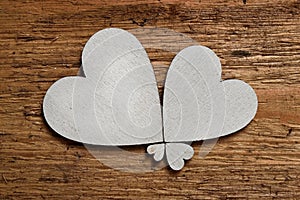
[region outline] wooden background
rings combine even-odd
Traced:
[[[212,0],[184,1],[167,0],[147,1],[124,0],[120,1],[108,0],[48,0],[44,1],[22,0],[0,0],[0,121],[0,199],[101,199],[106,198],[127,199],[161,198],[170,199],[244,199],[300,199],[300,24],[300,0]],[[79,143],[73,142],[61,137],[49,128],[43,118],[41,107],[43,98],[50,85],[60,78],[77,74],[79,68],[82,48],[90,36],[97,31],[108,27],[119,27],[127,30],[142,27],[154,27],[169,28],[183,33],[214,50],[221,59],[223,67],[223,79],[238,78],[247,82],[254,88],[258,96],[259,108],[256,117],[248,127],[230,136],[221,138],[211,153],[204,160],[195,155],[181,171],[176,173],[167,168],[152,172],[135,174],[111,169],[98,161]],[[157,67],[159,63],[169,64],[174,55],[153,49],[146,49],[154,66],[161,92],[167,67]],[[128,151],[145,152],[146,146],[127,148]],[[193,144],[197,156],[201,141]]]

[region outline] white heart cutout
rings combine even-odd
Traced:
[[[155,77],[152,66],[145,50],[137,39],[131,34],[126,31],[119,29],[112,28],[100,31],[90,38],[83,51],[82,58],[83,70],[86,77],[66,77],[54,83],[48,90],[44,99],[43,106],[44,113],[46,120],[51,127],[63,136],[83,143],[99,145],[132,145],[148,143],[161,142],[163,137],[162,132],[162,128],[161,109]]]
[[[165,144],[163,143],[159,143],[161,144],[157,144],[149,145],[147,148],[147,150],[148,154],[153,155],[151,154],[155,155],[153,157],[155,161],[159,161],[163,159],[165,152]]]

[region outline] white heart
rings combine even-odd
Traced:
[[[86,77],[67,77],[54,83],[47,92],[44,101],[43,106],[45,117],[49,125],[60,134],[68,138],[85,143],[101,145],[128,145],[161,142],[163,139],[162,130],[161,107],[155,77],[152,66],[145,50],[137,39],[131,34],[125,30],[111,28],[100,31],[90,38],[83,51],[82,58],[83,70]]]
[[[161,144],[157,144],[149,145],[147,148],[148,155],[149,154],[151,155],[154,154],[153,158],[155,159],[153,160],[159,161],[163,159],[165,152],[165,143],[159,143]]]
[[[175,56],[168,71],[165,85],[163,109],[164,129],[164,137],[166,142],[174,142],[193,141],[211,139],[230,134],[246,126],[254,118],[257,108],[257,98],[255,93],[249,85],[239,80],[231,80],[221,81],[221,65],[217,56],[208,48],[201,46],[192,46],[184,49]]]
[[[166,154],[167,160],[170,166],[173,170],[179,170],[183,168],[184,164],[184,160],[188,160],[192,158],[194,153],[194,151],[192,147],[186,144],[182,143],[166,143]]]

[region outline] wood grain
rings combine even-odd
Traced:
[[[151,199],[155,198],[172,199],[300,199],[300,33],[300,0],[294,0],[234,0],[230,1],[218,0],[181,1],[177,0],[139,1],[130,0],[112,1],[64,0],[60,1],[50,0],[45,1],[19,0],[14,1],[2,0],[0,4],[0,106],[0,167],[0,199],[106,199]],[[223,79],[236,78],[246,81],[254,88],[258,96],[259,104],[258,112],[254,120],[249,126],[235,134],[220,139],[214,149],[204,160],[196,156],[188,162],[182,171],[175,173],[166,168],[154,172],[136,174],[114,170],[102,164],[91,156],[83,145],[61,137],[49,128],[43,118],[41,106],[44,95],[51,84],[60,78],[77,74],[80,64],[80,57],[83,46],[90,36],[98,30],[109,27],[118,27],[129,30],[135,28],[151,26],[169,28],[187,35],[200,43],[214,50],[221,59],[223,67]],[[174,55],[153,49],[147,49],[155,70],[161,92],[167,67],[159,67],[161,63],[169,64]],[[145,152],[145,147],[127,147],[128,151]],[[198,154],[201,141],[192,145]]]

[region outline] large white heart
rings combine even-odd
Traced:
[[[230,134],[239,130],[246,126],[255,116],[257,108],[257,98],[255,92],[249,85],[242,81],[233,79],[221,81],[221,65],[219,59],[215,53],[206,47],[200,46],[192,46],[184,49],[175,56],[168,71],[165,85],[163,109],[164,129],[164,137],[166,142],[176,142],[193,141],[211,139]]]
[[[145,50],[137,39],[131,34],[126,31],[119,29],[112,28],[100,31],[91,37],[85,46],[82,55],[82,64],[85,77],[66,77],[54,83],[48,90],[44,99],[43,108],[45,117],[49,125],[58,133],[70,139],[89,144],[106,145],[127,145],[151,143],[159,142],[163,141],[162,128],[161,108],[158,93],[155,77],[152,66]]]

